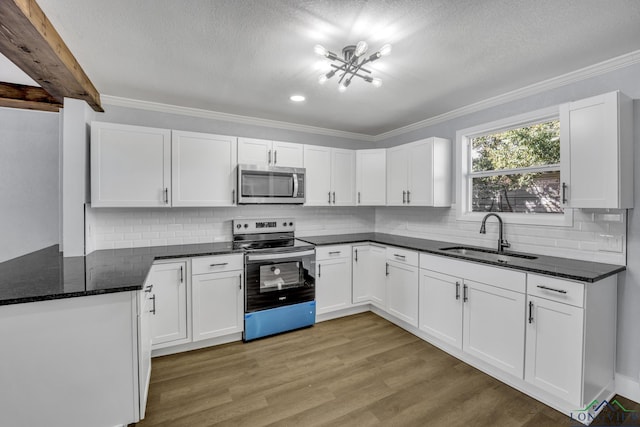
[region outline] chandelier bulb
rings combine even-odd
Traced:
[[[374,87],[379,88],[382,84],[382,80],[378,78],[373,78],[371,82]]]
[[[357,57],[359,57],[365,54],[368,48],[368,44],[364,41],[359,41],[356,46],[356,48],[354,54]]]
[[[343,83],[340,83],[338,87],[339,92],[343,93],[344,92],[347,90],[347,86]]]
[[[318,81],[320,84],[324,84],[328,79],[326,75],[324,74],[323,74],[319,76]]]
[[[326,56],[327,52],[327,50],[322,46],[318,44],[316,46],[315,44],[314,51],[315,53],[322,56]]]
[[[382,46],[382,47],[379,51],[380,55],[383,56],[389,55],[391,53],[392,47],[390,44],[386,44]]]

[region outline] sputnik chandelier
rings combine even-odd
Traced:
[[[367,57],[364,57],[368,49],[368,45],[365,41],[360,41],[355,45],[350,45],[343,48],[342,52],[343,58],[338,57],[335,53],[329,51],[320,45],[316,45],[314,49],[316,53],[330,60],[339,64],[331,63],[332,69],[319,77],[319,83],[323,84],[337,73],[339,73],[338,88],[340,92],[345,92],[354,76],[359,77],[376,87],[380,87],[383,84],[381,79],[370,76],[371,72],[369,69],[363,68],[363,66],[391,53],[391,44],[386,44],[378,51]]]

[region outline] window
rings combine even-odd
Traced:
[[[540,111],[466,129],[458,132],[459,162],[459,219],[480,220],[487,212],[500,212],[509,222],[533,224],[570,225],[572,216],[562,208],[561,183],[560,125],[557,108]]]

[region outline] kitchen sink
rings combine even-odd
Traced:
[[[500,253],[493,250],[476,248],[461,246],[456,246],[454,247],[450,247],[440,248],[441,251],[461,255],[466,257],[501,263],[507,263],[520,260],[533,260],[538,258],[535,256],[513,253]]]

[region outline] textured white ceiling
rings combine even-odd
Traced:
[[[640,50],[640,0],[369,0],[187,0],[37,0],[101,94],[217,111],[372,135],[379,134],[633,51]],[[322,86],[317,83],[319,57],[312,52],[317,42],[338,54],[344,46],[363,39],[374,49],[391,42],[394,51],[370,66],[385,83],[378,89],[355,79],[346,93],[338,93],[335,77]],[[296,105],[287,99],[294,93],[305,94],[307,101]]]

